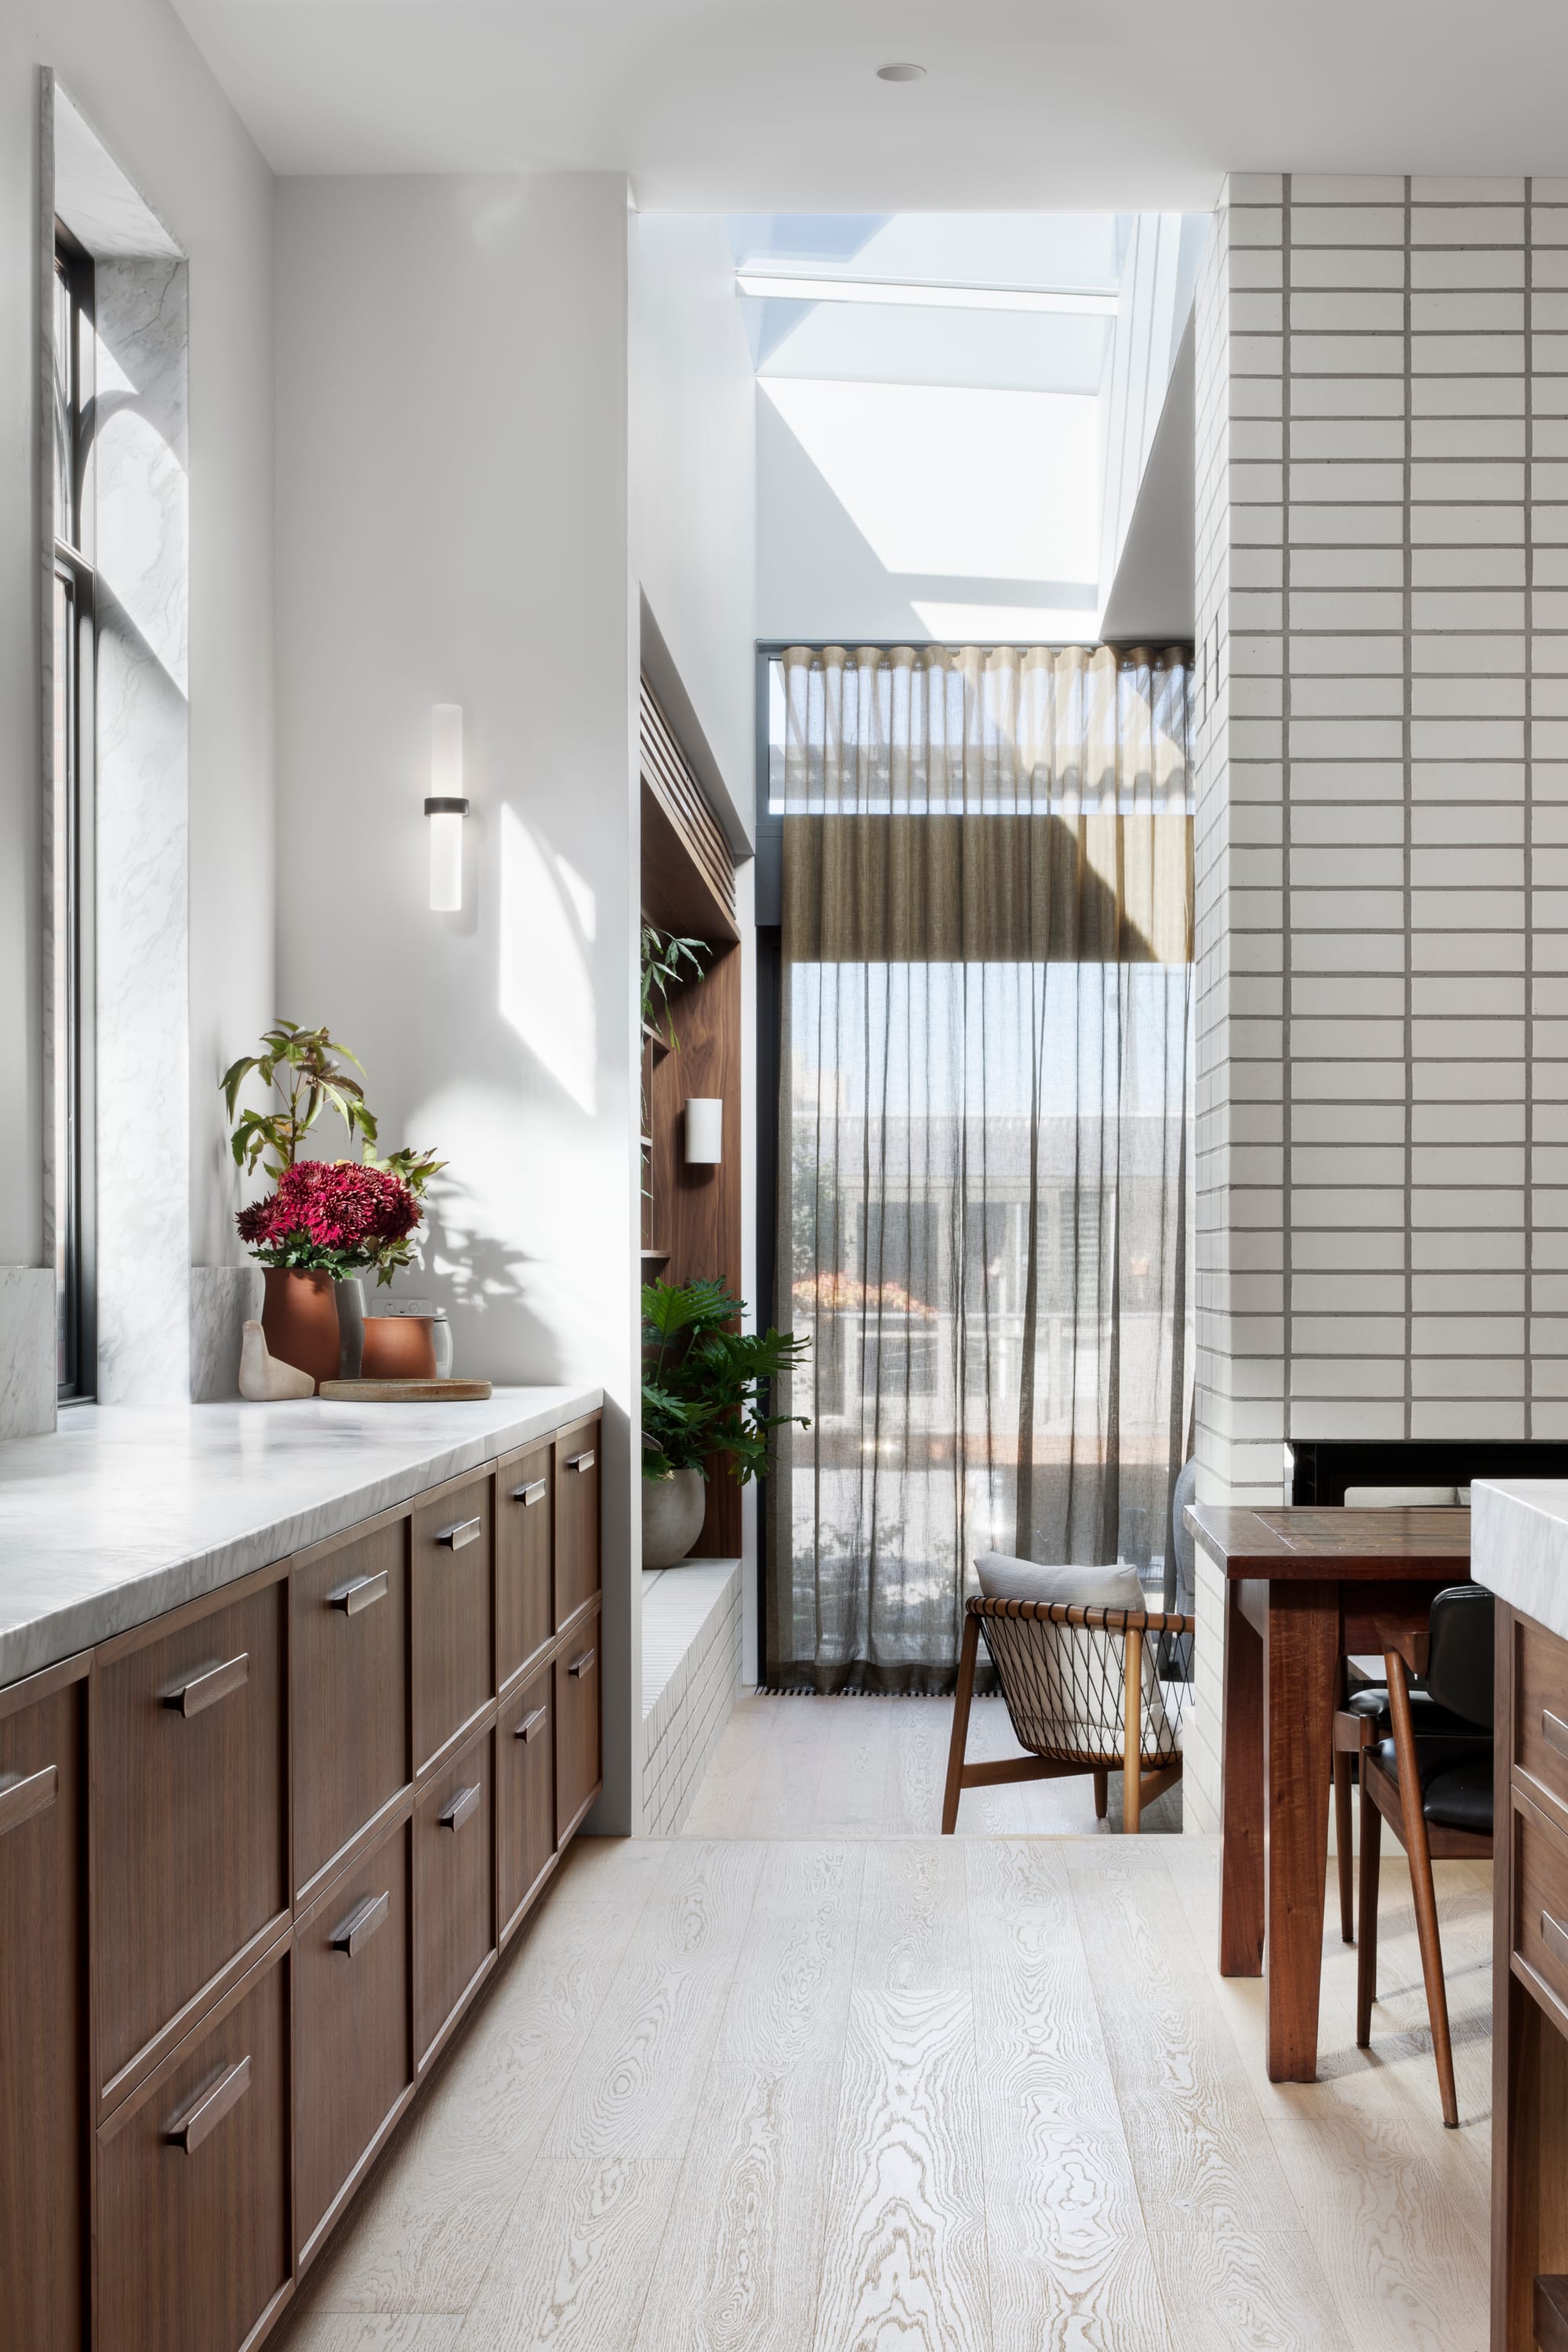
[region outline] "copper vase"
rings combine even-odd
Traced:
[[[261,1324],[269,1355],[310,1375],[318,1383],[338,1377],[341,1344],[336,1287],[330,1274],[314,1270],[264,1268],[264,1296]]]
[[[433,1318],[426,1316],[380,1316],[368,1312],[364,1318],[364,1339],[362,1363],[362,1378],[382,1380],[434,1380],[437,1376]]]

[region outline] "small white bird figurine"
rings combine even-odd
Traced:
[[[259,1402],[303,1398],[315,1393],[315,1381],[308,1374],[269,1355],[260,1321],[248,1318],[244,1322],[238,1382],[240,1395],[247,1401]]]

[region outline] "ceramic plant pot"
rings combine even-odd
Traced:
[[[364,1317],[361,1377],[371,1380],[430,1380],[437,1377],[433,1317],[404,1314],[391,1316],[368,1314]]]
[[[336,1284],[326,1272],[267,1267],[264,1271],[264,1295],[261,1326],[269,1355],[309,1375],[317,1383],[338,1377],[341,1344]]]
[[[706,1485],[700,1471],[682,1468],[664,1477],[644,1477],[642,1484],[642,1562],[644,1569],[664,1569],[685,1559],[702,1530],[706,1504]]]

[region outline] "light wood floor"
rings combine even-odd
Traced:
[[[581,1841],[407,2130],[309,2281],[283,2336],[289,2352],[1484,2352],[1488,2181],[1489,1870],[1471,1864],[1438,1866],[1463,2129],[1440,2127],[1406,1877],[1397,1856],[1384,1868],[1382,1988],[1371,2052],[1353,2048],[1353,1954],[1328,1929],[1319,2084],[1276,2088],[1263,2075],[1261,1985],[1219,1979],[1214,1968],[1217,1846],[1199,1837],[1042,1836],[983,1816],[953,1841],[931,1836],[946,1706],[930,1701],[795,1700],[750,1703],[731,1727],[684,1837],[666,1842]]]

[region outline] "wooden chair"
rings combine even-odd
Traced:
[[[1434,1598],[1427,1632],[1412,1633],[1394,1622],[1383,1627],[1392,1738],[1378,1740],[1367,1716],[1340,1715],[1335,1730],[1361,1739],[1360,1894],[1362,1914],[1357,1990],[1357,2043],[1368,2047],[1376,1977],[1377,1905],[1382,1824],[1386,1822],[1405,1846],[1409,1863],[1424,1978],[1445,2126],[1458,2127],[1458,2115],[1432,1864],[1435,1859],[1492,1858],[1492,1649],[1493,1596],[1482,1587],[1452,1587]],[[1468,1727],[1460,1735],[1418,1733],[1408,1685],[1411,1673],[1424,1675],[1431,1699]]]
[[[1370,1740],[1350,1725],[1342,1729],[1337,1717],[1332,1764],[1336,1860],[1342,1941],[1354,1943],[1352,1812],[1352,1759]],[[1346,1486],[1343,1507],[1371,1509],[1458,1507],[1459,1489],[1452,1485],[1405,1485]],[[1392,1734],[1386,1686],[1373,1683],[1347,1696],[1345,1661],[1341,1662],[1341,1713],[1368,1716],[1375,1722],[1378,1740]],[[1412,1692],[1413,1702],[1425,1718],[1417,1728],[1444,1729],[1426,1704],[1426,1694]]]
[[[967,1601],[941,1830],[952,1834],[963,1788],[1091,1773],[1097,1817],[1106,1817],[1110,1771],[1123,1773],[1123,1827],[1137,1832],[1142,1808],[1175,1783],[1181,1774],[1180,1727],[1186,1685],[1159,1676],[1162,1637],[1192,1633],[1194,1620],[1185,1613],[975,1597]],[[1015,1736],[1026,1755],[1005,1760],[965,1762],[965,1749],[981,1634],[994,1664]]]

